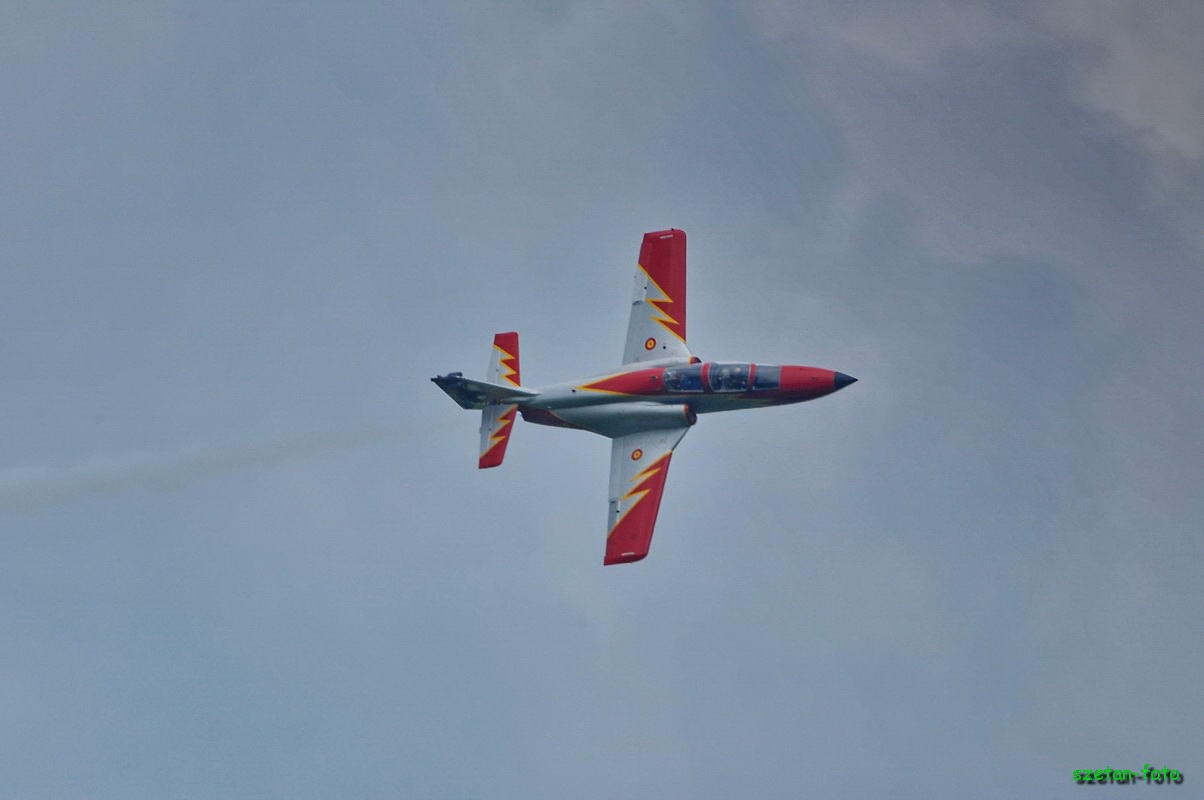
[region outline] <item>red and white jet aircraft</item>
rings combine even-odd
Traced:
[[[673,451],[701,413],[797,403],[827,395],[857,381],[844,373],[806,366],[703,362],[689,351],[686,341],[686,234],[672,229],[644,234],[638,261],[623,366],[604,375],[537,388],[521,386],[517,332],[495,334],[486,381],[466,380],[459,371],[431,379],[463,408],[482,410],[479,468],[501,465],[517,413],[531,423],[590,431],[612,440],[605,565],[641,561],[648,553]]]

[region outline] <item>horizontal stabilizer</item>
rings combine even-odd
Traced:
[[[463,408],[476,410],[483,409],[492,402],[519,401],[526,398],[534,397],[537,393],[517,386],[509,386],[464,378],[460,372],[454,372],[447,375],[437,376],[430,379],[450,396]]]

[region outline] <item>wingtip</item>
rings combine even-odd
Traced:
[[[684,239],[686,235],[684,230],[672,228],[653,231],[649,231],[644,234],[644,239],[660,239],[675,238]]]
[[[647,553],[625,553],[627,554],[610,555],[608,553],[604,559],[604,566],[619,564],[632,563],[642,560],[647,556]]]

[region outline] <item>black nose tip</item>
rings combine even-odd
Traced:
[[[838,390],[857,381],[857,379],[849,375],[840,372],[836,372],[834,381],[835,383],[835,389]]]

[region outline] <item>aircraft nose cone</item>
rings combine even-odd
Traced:
[[[857,381],[858,379],[846,374],[836,371],[834,379],[835,389],[838,390]]]

